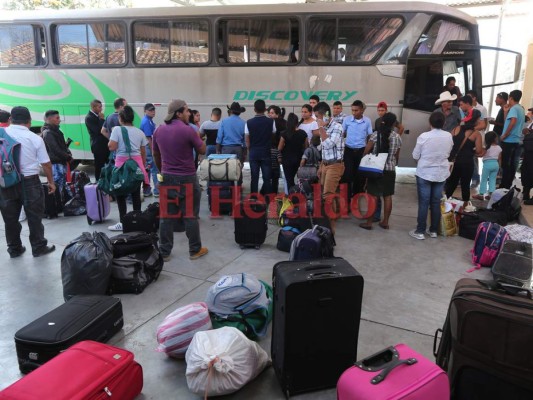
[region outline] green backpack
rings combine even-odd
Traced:
[[[127,130],[125,127],[121,127],[122,135],[126,148],[128,152],[129,158],[121,167],[117,168],[109,163],[102,169],[100,178],[97,186],[106,193],[117,196],[124,196],[137,190],[139,190],[141,182],[145,181],[143,172],[135,160],[131,159],[131,146]]]

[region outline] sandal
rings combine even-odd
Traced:
[[[366,230],[372,230],[372,225],[368,225],[365,223],[360,223],[359,226],[360,227]]]
[[[383,229],[389,230],[387,229],[389,229],[389,225],[385,225],[380,222],[378,225]]]

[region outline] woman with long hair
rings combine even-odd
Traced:
[[[108,144],[109,150],[116,151],[115,166],[120,168],[130,157],[137,163],[144,174],[144,182],[148,184],[149,178],[145,167],[146,163],[146,146],[148,142],[144,133],[139,129],[133,126],[134,116],[134,111],[130,106],[126,105],[119,113],[119,121],[121,126],[116,126],[112,129]],[[116,200],[119,211],[120,222],[107,228],[112,231],[122,231],[122,226],[123,218],[127,211],[127,204],[126,199],[128,194],[116,196]],[[131,195],[134,211],[141,211],[141,205],[140,186],[129,194]],[[130,144],[131,151],[129,154],[123,138],[122,131],[122,126],[126,129]]]
[[[474,170],[474,157],[481,157],[483,153],[482,142],[482,138],[480,132],[474,129],[481,115],[480,111],[475,109],[471,109],[469,114],[463,119],[462,124],[451,131],[454,144],[451,152],[450,159],[453,163],[451,174],[446,183],[445,190],[447,198],[452,196],[459,182],[461,186],[462,199],[465,203],[470,201],[470,184]]]
[[[384,229],[389,229],[389,220],[392,209],[392,195],[394,195],[396,173],[395,168],[397,164],[397,155],[402,143],[400,136],[394,130],[394,125],[396,121],[396,115],[392,113],[388,112],[383,115],[381,123],[377,131],[371,135],[364,151],[365,155],[374,151],[376,146],[378,153],[388,153],[382,177],[378,178],[369,178],[367,181],[367,193],[376,197],[383,197],[384,211],[383,219],[379,222],[379,226]],[[359,225],[362,229],[371,230],[374,216],[375,215],[371,215],[366,222]]]
[[[283,166],[288,191],[295,184],[295,177],[304,151],[308,146],[308,140],[307,133],[303,130],[298,128],[299,123],[298,118],[295,113],[289,113],[287,120],[287,127],[285,131],[281,133],[280,141],[278,147],[279,153],[278,160]]]
[[[315,118],[313,118],[313,110],[312,106],[308,104],[303,104],[301,111],[301,118],[298,128],[306,132],[309,143],[313,135],[319,135],[319,128]]]

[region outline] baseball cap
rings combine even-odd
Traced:
[[[184,100],[174,99],[169,103],[167,112],[167,116],[165,117],[165,121],[167,122],[171,121],[177,111],[182,108],[186,106],[186,102]]]
[[[508,93],[504,92],[501,92],[497,94],[497,97],[499,97],[505,100],[506,101],[508,101]]]
[[[146,103],[144,106],[144,111],[151,111],[155,110],[155,108],[154,104],[150,103]]]

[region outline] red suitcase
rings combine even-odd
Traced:
[[[134,359],[134,355],[129,351],[93,341],[84,341],[76,344],[10,386],[0,392],[0,400],[89,400],[110,398],[124,400],[134,399],[141,392],[143,385],[142,367]]]
[[[357,362],[342,374],[337,385],[337,400],[344,400],[450,400],[449,382],[446,373],[434,363],[403,344],[398,344]]]

